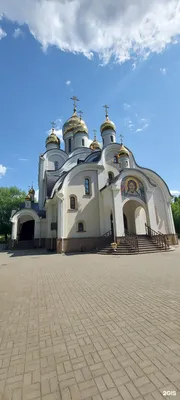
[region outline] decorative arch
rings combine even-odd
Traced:
[[[37,213],[32,209],[22,209],[18,211],[12,216],[11,221],[13,223],[17,222],[18,219],[23,216],[29,216],[35,220],[35,222],[39,222],[40,220],[40,219]]]

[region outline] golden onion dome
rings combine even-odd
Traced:
[[[53,127],[51,134],[47,137],[46,141],[46,145],[51,143],[58,144],[56,145],[60,146],[60,140],[57,136],[54,131],[54,129]]]
[[[122,144],[120,148],[120,150],[118,154],[118,158],[122,157],[123,156],[128,156],[129,158],[129,154],[130,154],[127,148]]]
[[[31,200],[30,194],[28,193],[25,199],[26,200]]]
[[[94,141],[90,144],[89,148],[92,150],[97,150],[101,149],[101,145],[100,144],[97,140],[92,140]]]
[[[76,110],[71,117],[65,122],[62,129],[63,134],[63,138],[67,133],[72,131],[74,135],[75,134],[79,132],[82,132],[88,134],[88,129],[86,125],[85,121],[84,121],[77,115]]]
[[[107,116],[106,119],[102,124],[100,128],[101,134],[105,131],[108,130],[114,130],[112,131],[116,132],[116,127],[114,123],[110,120],[109,119]]]
[[[35,189],[34,191],[33,185],[29,191],[29,195],[32,194],[34,195],[35,193]]]

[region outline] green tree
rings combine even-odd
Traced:
[[[10,188],[4,187],[0,187],[0,235],[2,235],[6,238],[4,239],[7,240],[7,235],[11,233],[11,224],[10,220],[11,212],[13,209],[15,210],[19,209],[21,203],[25,201],[26,193],[23,191],[14,186],[15,187],[8,187]]]
[[[176,231],[179,235],[180,233],[180,196],[174,198],[174,202],[172,204],[172,209],[173,215],[175,226]]]

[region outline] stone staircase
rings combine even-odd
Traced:
[[[136,250],[132,248],[128,242],[124,239],[122,239],[120,245],[117,246],[117,248],[116,252],[113,252],[111,246],[110,242],[105,244],[105,245],[100,246],[97,252],[98,254],[103,255],[129,255],[140,254],[155,253],[165,251],[167,251],[155,243],[150,236],[146,235],[137,235],[138,245],[138,247],[139,251]]]

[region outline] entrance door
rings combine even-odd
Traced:
[[[25,222],[22,224],[19,240],[20,241],[24,241],[33,240],[34,238],[34,220],[30,220]]]
[[[125,214],[123,214],[124,224],[124,228],[127,232],[128,230],[128,225],[127,218]]]

